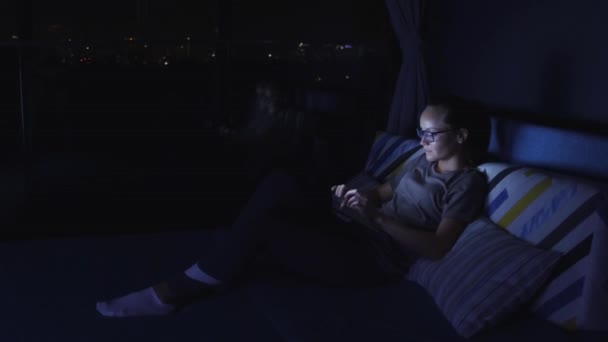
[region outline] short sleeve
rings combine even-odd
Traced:
[[[449,218],[465,222],[469,222],[475,219],[480,213],[483,207],[487,193],[487,181],[483,174],[478,171],[474,171],[466,174],[451,187],[445,195],[444,200],[444,205],[442,214],[442,218]]]

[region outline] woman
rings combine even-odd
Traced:
[[[429,105],[421,114],[418,132],[425,155],[408,164],[401,173],[378,187],[366,193],[340,185],[331,187],[332,192],[341,202],[341,206],[356,210],[371,223],[367,227],[338,221],[329,210],[321,210],[319,204],[329,204],[330,196],[299,192],[296,183],[288,176],[276,172],[261,183],[232,226],[221,234],[221,239],[208,254],[185,271],[161,283],[106,302],[97,302],[97,309],[102,315],[117,317],[149,315],[165,315],[176,311],[200,297],[228,289],[230,285],[237,284],[242,276],[255,265],[264,265],[328,284],[380,284],[401,279],[414,257],[439,259],[449,251],[469,222],[476,218],[482,208],[486,192],[486,178],[475,167],[479,160],[479,152],[487,148],[489,123],[460,110],[443,105]],[[300,203],[304,214],[296,217],[294,207],[286,207],[286,203]]]

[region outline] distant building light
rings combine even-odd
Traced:
[[[86,50],[90,50],[90,46],[86,46],[85,48]]]
[[[184,45],[180,45],[180,49],[184,49]]]
[[[351,76],[347,75],[345,77],[347,80],[351,78],[349,77]]]
[[[304,43],[300,42],[299,45],[300,48],[304,46]]]
[[[15,39],[19,39],[19,36],[17,35],[12,35],[11,38],[17,40]]]
[[[148,45],[146,44],[143,45],[144,48],[148,48]]]
[[[169,63],[168,61],[164,61],[164,63],[162,63],[166,66],[170,64]]]
[[[318,75],[316,79],[318,82],[322,81],[322,78],[319,76]]]
[[[353,47],[351,45],[347,44],[343,46],[345,47],[343,48],[350,49]]]
[[[211,53],[211,57],[214,58],[216,57],[216,54],[215,53]]]
[[[188,36],[187,38],[186,36],[186,40],[189,41],[191,40],[191,37]]]
[[[272,54],[270,52],[268,55],[269,58],[272,58]]]
[[[68,37],[67,42],[72,42],[72,40],[73,39],[69,38]]]

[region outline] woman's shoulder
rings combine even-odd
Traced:
[[[463,170],[458,178],[460,184],[461,183],[467,187],[475,187],[483,189],[487,187],[487,183],[488,181],[486,173],[481,171],[476,167],[470,167]]]

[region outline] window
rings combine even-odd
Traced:
[[[216,1],[176,1],[144,0],[92,2],[62,0],[50,2],[36,2],[33,9],[36,56],[32,69],[36,75],[32,85],[36,103],[33,124],[34,146],[46,149],[59,149],[88,146],[93,151],[101,151],[110,147],[129,146],[147,139],[158,139],[181,132],[205,129],[217,110],[217,92],[218,74],[216,69],[217,21]],[[135,140],[135,135],[146,136]]]
[[[272,0],[251,1],[235,0],[232,8],[230,53],[232,74],[228,75],[233,86],[232,95],[237,96],[242,93],[234,89],[238,85],[249,84],[260,78],[286,78],[289,84],[302,90],[301,105],[330,112],[347,112],[354,115],[387,112],[388,100],[386,96],[392,86],[392,65],[387,63],[391,55],[392,33],[384,2],[356,2],[340,0],[330,2],[315,0],[298,3]],[[321,104],[327,96],[349,98],[345,101],[337,99],[346,106]],[[374,109],[360,105],[357,101],[371,103],[381,107]],[[244,103],[243,99],[236,97],[232,103]],[[359,114],[351,109],[369,112]]]
[[[394,71],[386,61],[391,53],[392,32],[383,2],[322,1],[316,0],[299,3],[272,0],[223,2],[219,0],[195,1],[140,0],[91,2],[70,0],[60,0],[49,2],[32,2],[31,22],[33,42],[27,67],[30,72],[29,101],[36,104],[29,112],[34,145],[44,149],[83,146],[90,142],[105,151],[109,140],[119,146],[122,139],[139,134],[158,136],[213,128],[220,121],[241,120],[246,114],[253,84],[261,78],[281,78],[298,90],[297,103],[307,109],[362,115],[375,115],[388,112]],[[10,41],[11,27],[16,27],[15,15],[5,15],[4,41]],[[15,2],[3,2],[2,13],[16,12]]]
[[[5,43],[18,39],[17,21],[17,14],[16,1],[2,1],[0,4],[0,42]]]
[[[3,96],[0,96],[0,153],[5,156],[17,157],[21,145],[20,134],[20,126],[19,103],[17,83],[18,78],[17,69],[17,52],[18,34],[16,18],[17,16],[16,5],[16,1],[2,1],[0,4],[0,92]]]

